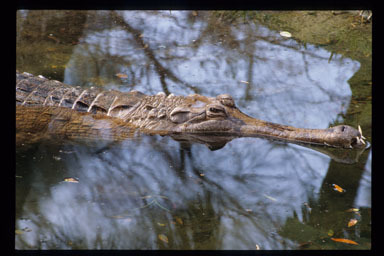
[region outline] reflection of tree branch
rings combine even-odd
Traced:
[[[304,65],[304,68],[305,74],[308,80],[310,81],[315,85],[317,85],[318,89],[326,95],[328,95],[329,99],[329,101],[334,101],[334,94],[330,92],[331,91],[324,89],[321,85],[320,87],[319,82],[311,78],[309,74],[308,65],[309,67],[308,62],[306,58],[306,55],[309,55],[308,52],[306,52],[302,51],[302,57]]]
[[[165,80],[167,77],[175,82],[185,86],[197,93],[200,91],[195,87],[186,82],[181,80],[169,70],[166,68],[158,61],[153,52],[140,36],[141,32],[135,29],[128,24],[120,15],[115,12],[110,12],[115,22],[120,25],[123,29],[132,34],[134,39],[144,52],[148,59],[152,61],[155,67],[155,70],[158,72],[162,86],[163,91],[167,94],[170,93],[167,87]]]
[[[205,177],[201,180],[205,181],[203,183],[204,187],[208,185],[209,189],[205,189],[206,193],[207,192],[212,190],[212,186],[217,188],[218,190],[217,195],[221,195],[220,196],[216,198],[223,202],[219,205],[224,205],[227,209],[224,211],[231,210],[237,213],[237,214],[249,217],[249,219],[254,225],[256,227],[261,231],[266,234],[267,232],[263,230],[263,228],[257,223],[255,218],[251,218],[254,216],[248,214],[246,210],[239,202],[238,198],[233,195],[229,192],[221,185],[214,181],[206,177]],[[199,172],[198,168],[193,168],[193,172],[198,176]],[[226,201],[223,199],[225,199],[229,202],[224,202]]]

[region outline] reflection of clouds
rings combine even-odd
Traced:
[[[355,200],[356,207],[366,207],[370,208],[371,206],[371,167],[372,151],[370,151],[367,162],[366,163],[365,170],[363,173],[359,186]]]
[[[337,119],[338,114],[347,110],[351,93],[347,80],[359,69],[359,63],[335,54],[329,62],[330,52],[310,45],[305,47],[298,44],[293,40],[284,40],[276,33],[255,25],[234,27],[231,33],[237,37],[240,48],[253,49],[251,53],[237,49],[229,49],[220,44],[213,45],[211,41],[202,41],[197,48],[193,46],[193,42],[205,28],[202,21],[188,22],[186,18],[188,12],[157,13],[139,12],[124,12],[125,21],[143,34],[143,39],[156,54],[157,59],[180,79],[199,88],[202,94],[213,96],[226,92],[234,96],[241,107],[246,107],[247,113],[259,118],[275,122],[304,127],[324,128]],[[162,89],[157,71],[150,66],[151,62],[136,45],[133,35],[114,28],[110,30],[95,33],[89,32],[85,37],[88,44],[97,46],[97,55],[118,56],[133,66],[127,67],[122,63],[117,63],[115,68],[133,75],[137,84],[136,89],[149,93],[155,93]],[[91,55],[95,53],[90,47],[86,53],[79,44],[70,62],[77,61],[76,65],[66,71],[66,82],[76,84],[75,77],[84,77],[83,69],[90,64],[84,54]],[[185,95],[192,92],[180,84],[168,79],[169,90],[176,94]],[[251,80],[250,100],[244,100],[244,85],[238,81]],[[248,61],[251,57],[253,62],[251,71]],[[273,43],[274,38],[278,39],[278,44]]]
[[[198,198],[210,197],[214,214],[221,217],[215,231],[218,238],[217,249],[254,249],[256,243],[263,249],[278,249],[293,248],[292,242],[270,235],[295,214],[302,220],[302,204],[317,196],[330,161],[328,157],[300,146],[275,144],[267,140],[252,138],[237,139],[229,143],[221,150],[211,151],[203,145],[193,145],[189,156],[186,152],[182,161],[178,143],[168,138],[143,136],[97,155],[87,149],[77,150],[72,159],[67,161],[67,170],[80,178],[80,184],[60,184],[53,187],[48,197],[41,199],[39,212],[41,218],[50,222],[49,226],[34,227],[42,233],[47,233],[45,229],[52,229],[52,242],[85,239],[84,244],[89,248],[123,248],[130,249],[149,248],[156,249],[156,236],[151,226],[156,226],[157,220],[145,210],[133,214],[132,221],[123,225],[104,216],[115,214],[142,206],[139,197],[150,194],[160,194],[166,196],[181,211],[192,211],[186,206]],[[228,48],[228,44],[212,43],[214,36],[205,31],[207,25],[204,20],[188,21],[188,12],[119,12],[130,26],[142,33],[142,37],[159,62],[181,80],[198,88],[202,95],[213,96],[223,93],[233,94],[240,109],[252,116],[274,122],[310,128],[324,128],[336,120],[339,113],[347,111],[351,93],[347,80],[359,69],[359,63],[337,55],[329,62],[330,53],[323,49],[308,45],[304,48],[293,40],[284,40],[276,33],[254,24],[240,26],[231,28],[232,37],[224,40],[237,40],[238,48]],[[112,27],[104,30],[84,30],[84,43],[76,46],[65,73],[65,83],[82,84],[84,79],[101,75],[111,77],[120,72],[129,74],[128,83],[135,84],[135,89],[151,94],[161,90],[161,82],[151,60],[138,45],[135,36],[119,28]],[[185,95],[193,92],[182,84],[166,78],[169,91],[176,94]],[[175,239],[174,248],[182,248],[187,243],[193,247],[193,241]],[[184,227],[190,240],[194,231],[192,227]],[[203,179],[195,171],[204,173]],[[250,81],[249,86],[239,81]],[[200,37],[199,44],[192,43]]]
[[[156,206],[146,209],[136,210],[144,205],[142,197],[148,195],[162,195],[168,198],[165,206],[182,214],[193,216],[189,205],[196,201],[202,200],[202,212],[208,214],[208,208],[213,208],[213,214],[220,219],[213,233],[220,238],[214,248],[253,249],[255,241],[264,249],[282,249],[291,247],[289,240],[283,245],[277,231],[294,212],[300,217],[302,204],[319,189],[323,174],[316,170],[326,169],[327,161],[310,151],[304,161],[293,164],[288,158],[295,154],[296,147],[277,146],[260,139],[242,139],[230,143],[221,150],[211,151],[201,144],[192,146],[191,158],[187,157],[182,165],[178,156],[179,145],[170,138],[146,136],[136,141],[128,141],[121,146],[113,148],[97,155],[87,148],[77,148],[76,152],[65,160],[68,172],[65,176],[77,177],[80,182],[76,184],[68,183],[57,183],[51,187],[48,194],[40,198],[39,194],[35,195],[39,202],[38,216],[32,216],[36,223],[48,223],[33,226],[31,234],[45,233],[47,249],[54,245],[64,248],[70,248],[66,241],[82,241],[81,245],[85,248],[154,248],[153,243],[158,238],[146,239],[154,232],[153,227],[161,223],[172,224],[161,219],[167,212]],[[190,237],[196,237],[196,227],[186,226],[184,232]],[[175,248],[184,248],[186,241],[175,239],[178,243],[174,244]],[[124,220],[110,218],[118,215],[128,217]],[[200,245],[190,241],[192,250]],[[38,244],[38,236],[36,241],[28,241],[28,244]],[[239,150],[238,145],[243,146],[247,150]],[[211,206],[205,204],[209,197]],[[198,173],[204,173],[204,178],[200,177]],[[279,148],[284,151],[285,155],[279,152]],[[25,209],[28,213],[33,209]],[[183,219],[188,224],[188,219]]]

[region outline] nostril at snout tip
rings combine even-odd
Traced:
[[[358,142],[358,137],[355,137],[351,139],[351,145],[352,147],[356,145]]]

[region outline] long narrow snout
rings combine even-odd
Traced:
[[[312,129],[298,128],[264,121],[250,117],[240,112],[235,116],[244,122],[239,131],[242,136],[249,137],[266,137],[274,139],[297,143],[324,145],[333,147],[352,148],[362,148],[366,146],[365,138],[362,134],[360,126],[356,129],[347,125],[340,125],[324,129]]]

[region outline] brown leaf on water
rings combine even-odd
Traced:
[[[168,243],[168,239],[167,236],[166,236],[163,234],[159,234],[158,237],[160,240],[166,243]]]
[[[347,210],[345,211],[347,212],[359,212],[359,209],[357,208],[351,208]]]
[[[79,180],[75,178],[66,178],[65,177],[64,182],[76,183],[79,183]]]
[[[121,73],[118,73],[114,75],[120,78],[128,78],[128,75],[126,74]]]
[[[24,233],[24,231],[16,229],[15,232],[15,234],[20,235]]]
[[[357,219],[351,219],[348,223],[348,227],[354,226],[358,221]]]
[[[330,239],[336,242],[340,242],[350,244],[357,245],[359,244],[354,241],[348,239],[338,238],[332,238]]]
[[[332,184],[333,187],[335,191],[337,191],[341,193],[345,192],[345,189],[344,189],[336,184]]]

